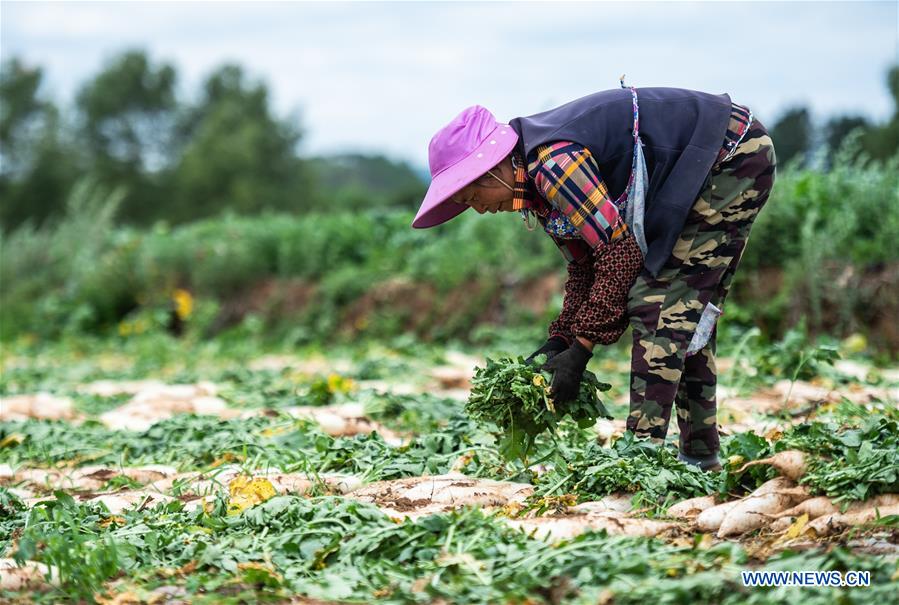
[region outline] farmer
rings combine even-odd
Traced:
[[[598,92],[541,113],[499,124],[489,110],[477,105],[465,109],[433,137],[428,148],[432,182],[411,226],[422,229],[439,225],[471,207],[479,213],[519,212],[530,230],[539,224],[566,256],[568,273],[560,316],[548,326],[548,340],[530,356],[547,354],[545,369],[553,372],[552,396],[560,401],[574,399],[594,346],[614,344],[630,324],[633,329],[628,430],[662,444],[675,405],[680,433],[679,458],[704,470],[720,470],[716,407],[716,322],[748,238],[751,225],[768,198],[774,182],[776,160],[773,144],[765,128],[747,107],[732,102],[728,94],[716,95],[679,88],[625,88],[622,78],[621,88]]]

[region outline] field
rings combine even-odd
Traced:
[[[634,6],[581,3],[576,20],[555,21],[547,36],[546,6],[485,3],[317,3],[229,3],[213,11],[188,3],[38,3],[4,3],[0,88],[0,604],[617,605],[899,604],[899,74],[894,3],[761,4],[751,7],[766,43],[735,71],[719,37],[684,32],[730,32],[746,18],[743,4],[644,6],[639,49],[626,34],[597,37],[595,25],[633,19]],[[677,407],[664,440],[646,441],[627,431],[632,328],[613,345],[596,347],[573,403],[551,390],[552,374],[523,362],[561,322],[583,336],[586,317],[617,324],[604,301],[627,286],[614,261],[596,268],[589,296],[552,240],[511,209],[522,187],[484,177],[488,158],[503,177],[511,160],[493,155],[516,135],[527,164],[526,188],[570,218],[565,239],[594,224],[619,233],[612,206],[639,219],[639,182],[617,172],[638,128],[646,148],[645,234],[654,251],[670,228],[679,228],[698,180],[722,98],[671,93],[671,119],[639,118],[639,104],[662,107],[669,95],[648,91],[616,126],[613,96],[583,97],[606,87],[698,87],[749,108],[771,136],[776,154],[745,133],[733,150],[733,121],[720,138],[743,191],[717,214],[717,180],[707,180],[690,214],[704,218],[695,238],[688,229],[673,243],[678,277],[656,284],[673,295],[681,278],[697,297],[628,297],[629,321],[661,299],[653,353],[692,336],[691,312],[709,299],[723,311],[715,326],[714,365],[690,371],[678,396],[707,409],[709,372],[715,376],[720,465],[707,472],[680,462]],[[577,162],[532,153],[532,130],[514,126],[516,114],[552,124],[550,109],[582,97],[603,101],[545,137],[609,143],[582,151],[562,145]],[[559,53],[621,58],[542,86],[510,88],[509,75],[559,73]],[[474,208],[431,229],[411,228],[416,215],[445,185]],[[774,186],[762,209],[751,156],[760,150],[776,161]],[[633,391],[649,410],[662,387],[637,377]],[[681,375],[666,364],[650,370],[670,387]],[[479,118],[432,136],[453,115]],[[490,23],[489,34],[470,45],[473,23]],[[521,39],[539,51],[519,62]]]
[[[361,343],[329,349],[270,349],[249,340],[184,341],[156,332],[121,338],[62,340],[47,345],[20,338],[2,351],[0,447],[0,567],[4,602],[205,603],[642,603],[885,603],[896,597],[899,511],[899,368],[876,367],[854,340],[824,344],[807,342],[794,332],[772,346],[755,345],[751,333],[736,339],[719,357],[719,414],[724,471],[704,473],[676,461],[676,421],[672,421],[668,446],[656,447],[623,434],[628,366],[626,348],[616,347],[596,354],[589,368],[613,387],[601,397],[615,418],[586,429],[564,422],[554,439],[542,436],[525,464],[499,457],[495,430],[472,422],[463,412],[474,367],[507,350],[458,351],[395,338],[390,346]],[[744,570],[870,571],[870,586],[858,588],[747,588],[740,580]],[[746,501],[744,518],[716,523],[708,507],[741,499],[764,484],[769,500]],[[804,452],[801,468],[743,464],[784,451]]]

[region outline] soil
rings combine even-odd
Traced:
[[[736,301],[766,335],[776,337],[805,318],[811,335],[828,334],[844,337],[857,332],[866,334],[873,349],[899,355],[899,324],[894,320],[899,314],[899,262],[860,268],[851,265],[832,263],[817,268],[824,277],[817,283],[829,283],[835,286],[811,292],[809,285],[787,274],[780,268],[762,268],[738,274],[729,298]],[[357,299],[342,307],[339,323],[343,336],[353,336],[383,324],[387,330],[401,329],[429,339],[445,335],[434,331],[436,324],[449,333],[477,325],[508,322],[510,313],[524,313],[539,317],[545,313],[555,297],[563,295],[564,275],[560,270],[520,282],[498,283],[475,279],[444,292],[432,284],[413,281],[404,277],[391,278],[375,285]],[[258,313],[274,321],[300,317],[313,302],[318,286],[305,280],[266,278],[224,300],[218,316],[209,330],[211,335],[237,324],[249,313]]]
[[[430,499],[421,499],[411,500],[406,497],[401,497],[394,500],[385,499],[384,501],[379,500],[378,504],[389,506],[400,512],[416,511],[432,503]]]

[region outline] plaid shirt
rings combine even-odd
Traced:
[[[589,150],[582,146],[568,141],[557,141],[537,147],[535,158],[527,167],[520,153],[512,152],[515,175],[513,209],[533,214],[569,261],[569,273],[562,313],[550,327],[550,335],[561,336],[570,342],[574,336],[582,336],[594,342],[610,344],[616,341],[626,328],[626,294],[642,266],[642,256],[624,221],[624,208],[617,207],[600,175],[598,166]],[[731,117],[722,147],[712,169],[729,159],[748,128],[752,115],[750,109],[733,103]]]

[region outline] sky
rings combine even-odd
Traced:
[[[4,60],[14,56],[45,69],[47,93],[61,103],[70,103],[79,86],[124,49],[144,49],[154,62],[169,62],[177,66],[182,99],[195,97],[205,76],[225,62],[236,62],[269,86],[276,113],[297,121],[306,134],[299,149],[303,155],[356,151],[379,153],[426,168],[428,143],[435,132],[467,106],[478,104],[490,109],[501,121],[546,110],[592,92],[617,87],[622,73],[628,85],[679,87],[731,95],[732,100],[749,106],[768,127],[786,108],[806,104],[818,121],[836,113],[858,113],[884,121],[894,109],[884,81],[887,68],[899,60],[899,1],[839,2],[315,2],[0,2],[0,53]]]

